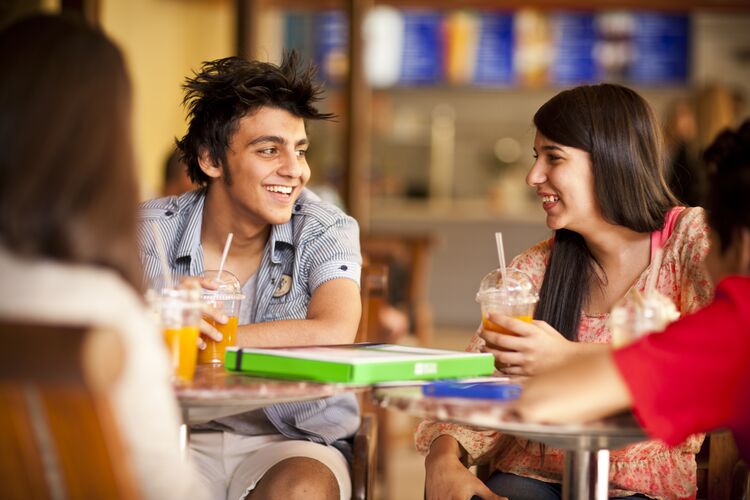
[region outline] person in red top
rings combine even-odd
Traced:
[[[679,443],[692,433],[718,428],[731,428],[744,461],[750,461],[750,120],[746,120],[738,130],[723,132],[705,152],[705,159],[713,168],[707,205],[711,230],[711,252],[705,261],[710,273],[718,284],[714,301],[705,308],[672,324],[660,333],[652,334],[626,347],[614,351],[604,348],[530,380],[525,384],[522,396],[513,407],[516,415],[524,421],[559,423],[590,420],[632,407],[636,416],[649,435],[671,444]]]

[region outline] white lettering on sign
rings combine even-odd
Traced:
[[[415,363],[414,370],[414,375],[431,375],[437,373],[437,364],[433,362],[419,362]]]

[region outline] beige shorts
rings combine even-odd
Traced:
[[[328,467],[337,479],[341,500],[351,499],[351,480],[349,466],[343,454],[335,448],[307,441],[290,440],[279,434],[259,436],[244,436],[226,432],[191,433],[190,440],[191,460],[200,472],[201,480],[209,491],[212,499],[242,500],[252,491],[266,472],[277,463],[292,457],[308,457],[319,461]]]

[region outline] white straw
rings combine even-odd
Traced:
[[[506,271],[506,267],[504,253],[502,234],[501,232],[496,232],[495,234],[498,256],[501,273],[503,280],[503,286],[507,288]]]
[[[172,288],[173,286],[171,272],[167,258],[165,245],[159,227],[155,221],[152,221],[152,230],[153,232],[157,250],[160,260],[162,269],[162,273],[165,281],[165,288]]]
[[[223,251],[219,267],[218,272],[217,280],[221,281],[221,276],[225,262],[227,258],[229,249],[231,245],[231,242],[233,237],[233,233],[229,232],[227,237]]]

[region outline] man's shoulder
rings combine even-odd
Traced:
[[[177,196],[169,196],[147,200],[139,204],[137,214],[139,222],[156,220],[156,221],[184,216],[192,212],[192,209],[204,198],[205,194],[204,189],[199,189]]]
[[[308,189],[304,189],[295,204],[293,215],[297,217],[296,225],[300,228],[316,228],[325,229],[335,225],[350,224],[357,225],[356,221],[342,210],[334,205],[324,201],[313,192]]]

